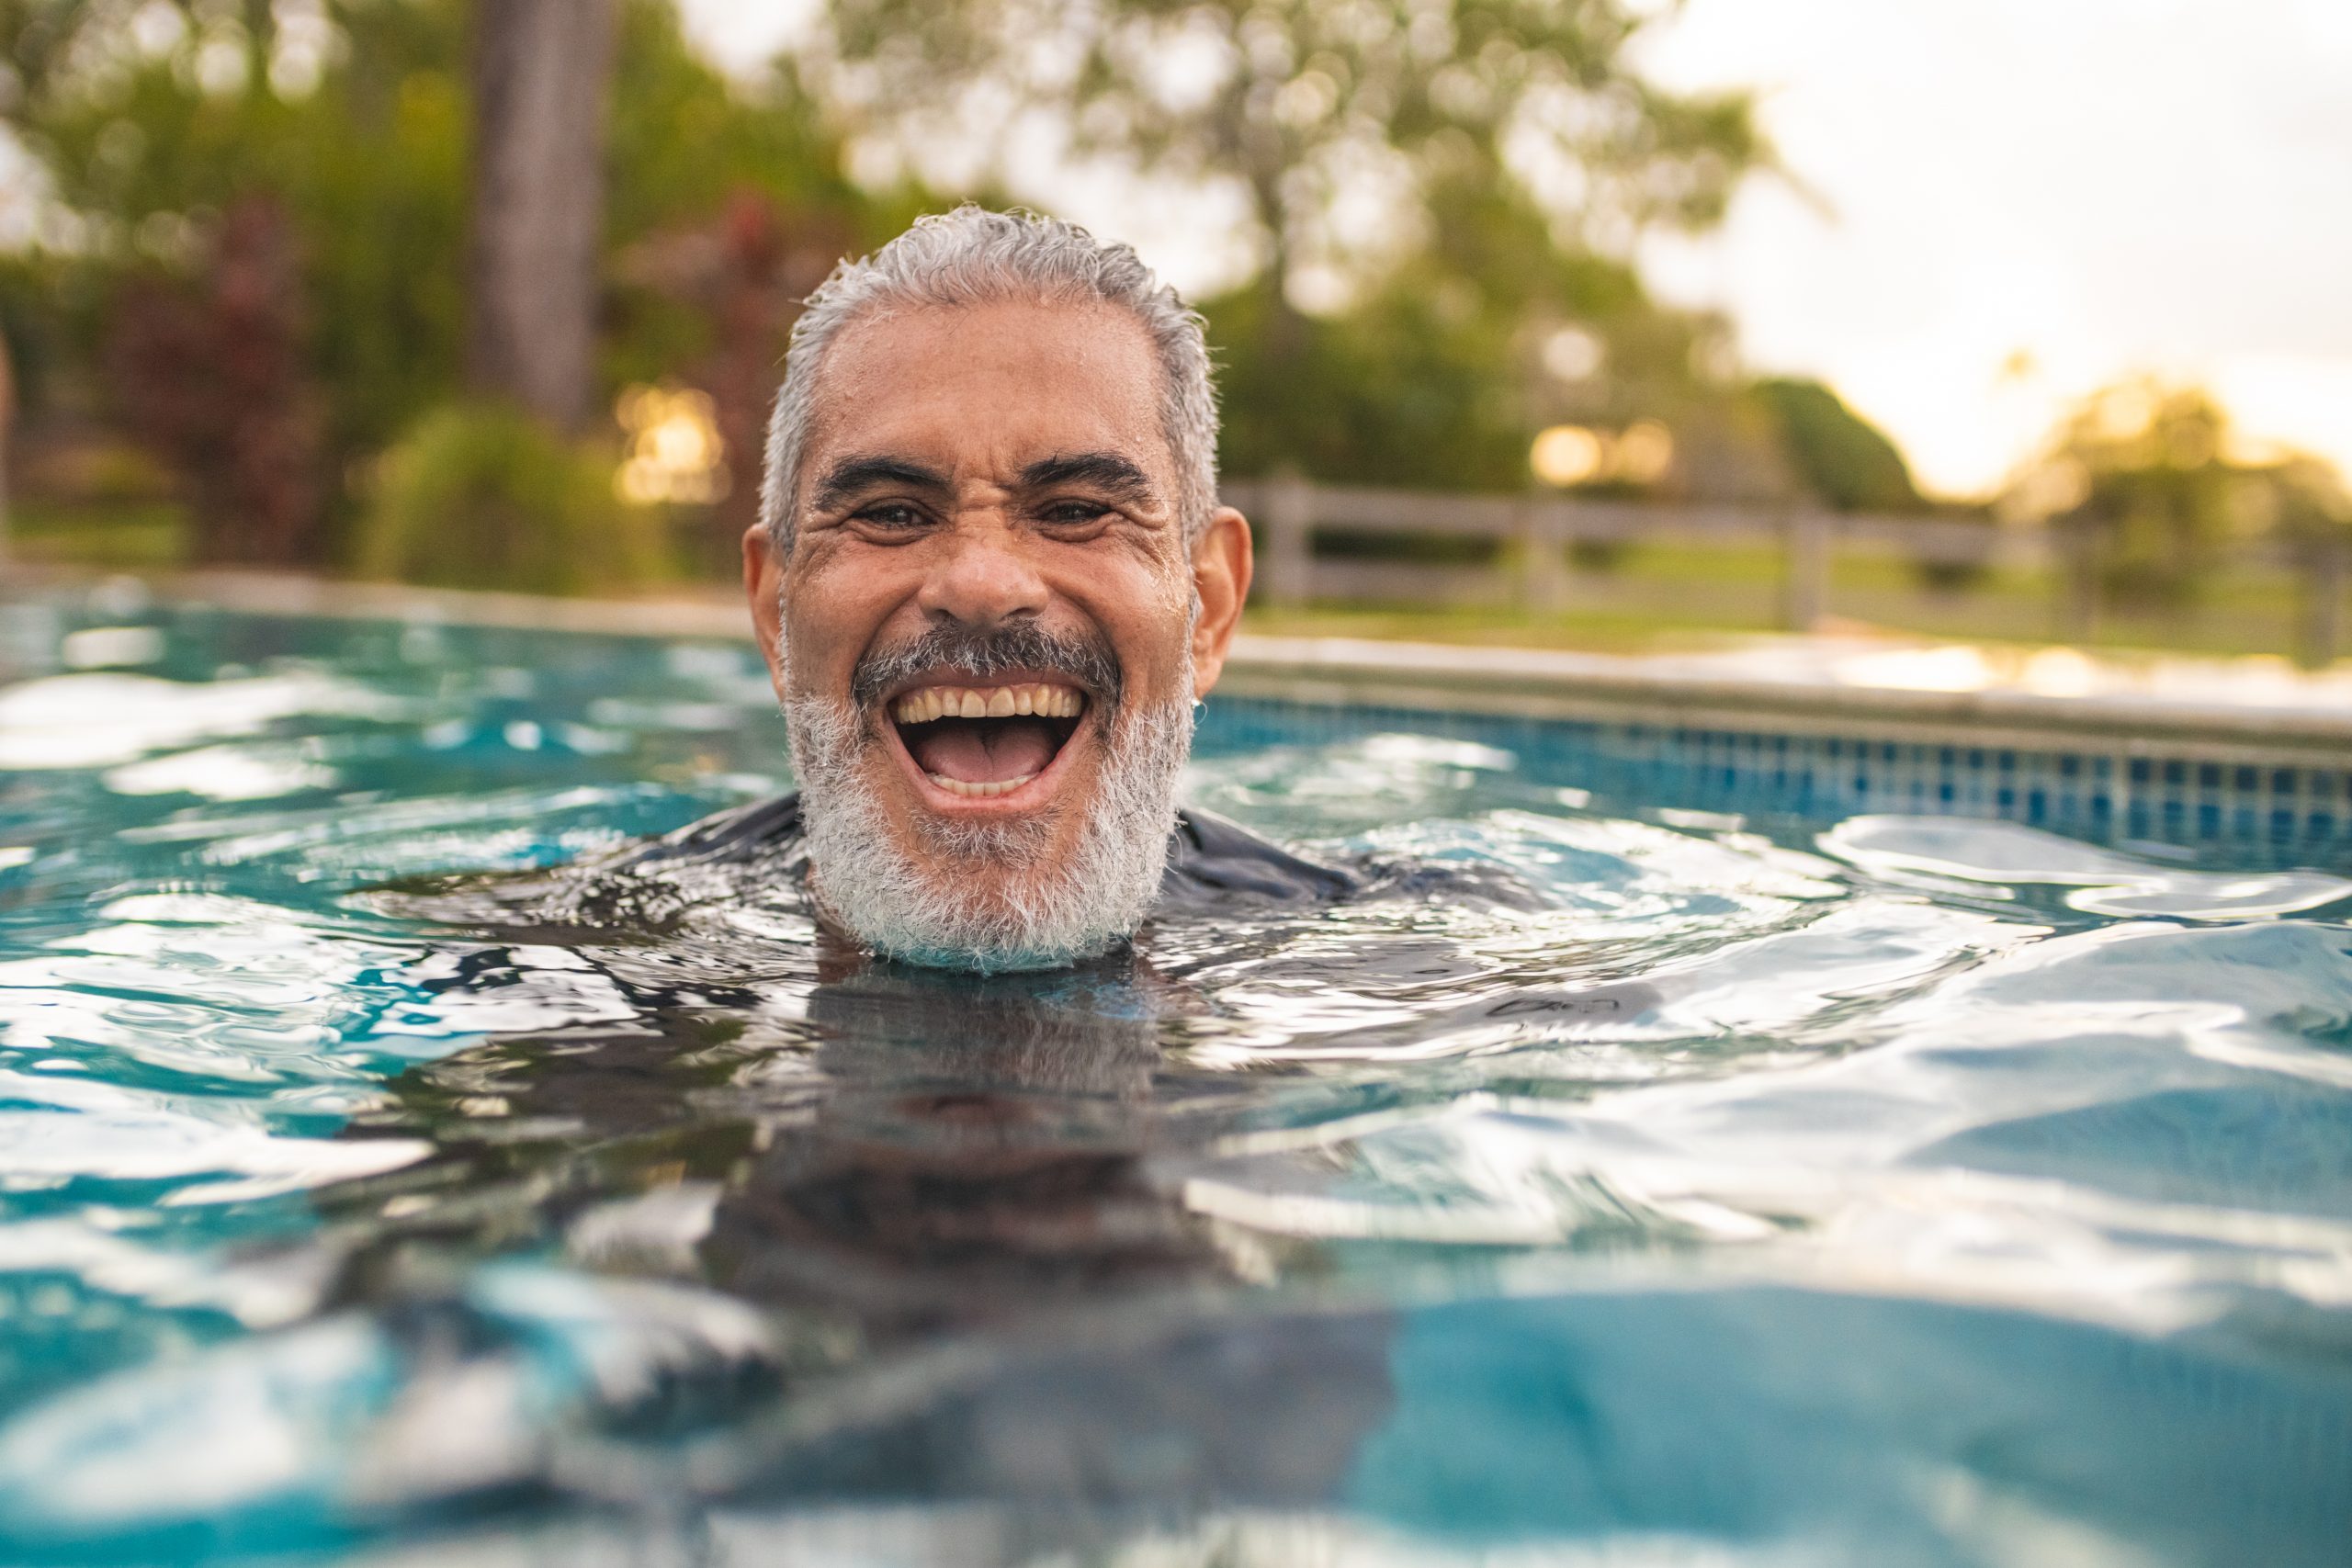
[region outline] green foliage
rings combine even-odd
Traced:
[[[1701,475],[1756,422],[1711,360],[1720,324],[1655,306],[1621,256],[1642,226],[1711,224],[1745,173],[1770,162],[1742,96],[1676,96],[1643,79],[1633,43],[1654,7],[1638,0],[1114,0],[1081,8],[1028,0],[830,0],[823,50],[748,85],[721,74],[687,47],[671,0],[624,0],[608,132],[607,272],[599,341],[604,389],[672,378],[709,391],[733,473],[703,555],[723,558],[755,492],[759,431],[796,303],[841,254],[871,248],[932,202],[916,187],[868,192],[846,177],[837,126],[915,139],[945,124],[969,144],[1030,105],[1063,118],[1081,152],[1240,192],[1268,263],[1256,280],[1205,307],[1223,368],[1227,467],[1241,477],[1294,468],[1332,480],[1498,491],[1525,487],[1529,438],[1546,423],[1665,420]],[[0,265],[0,318],[39,402],[109,414],[91,367],[126,276],[200,275],[224,213],[257,192],[274,198],[299,237],[300,341],[329,512],[326,554],[382,564],[427,518],[386,522],[394,487],[366,498],[356,476],[409,474],[421,442],[446,471],[506,472],[518,497],[529,469],[466,458],[444,411],[461,392],[468,144],[465,0],[320,0],[325,29],[282,27],[267,0],[0,0],[0,53],[14,74],[0,114],[41,166],[62,216],[32,259]],[[1546,335],[1572,327],[1605,344],[1605,368],[1571,383],[1544,367]],[[476,541],[451,538],[400,556],[450,581]],[[1371,245],[1336,216],[1378,189],[1392,220]],[[1184,88],[1159,65],[1178,50],[1215,68]],[[409,431],[388,468],[376,457]]]
[[[1644,227],[1712,225],[1744,175],[1770,161],[1744,95],[1675,95],[1642,76],[1634,42],[1656,7],[1623,0],[1112,0],[1086,7],[1030,0],[831,0],[819,78],[869,125],[913,150],[951,144],[1000,175],[1026,107],[1068,127],[1081,156],[1239,195],[1266,264],[1249,284],[1204,306],[1220,363],[1227,468],[1243,476],[1290,468],[1333,480],[1480,490],[1522,489],[1533,432],[1556,419],[1660,417],[1707,399],[1690,353],[1712,324],[1654,308],[1623,258]],[[1543,336],[1574,323],[1608,341],[1610,372],[1588,385],[1563,389],[1540,366]],[[1362,221],[1368,198],[1384,215],[1374,233]]]
[[[315,124],[304,133],[302,174],[289,198],[305,226],[315,368],[329,395],[331,450],[343,465],[365,458],[456,387],[462,358],[467,117],[458,25],[449,5],[378,0],[346,9],[354,65],[333,73],[302,107]]]
[[[2205,391],[2141,379],[2106,389],[2085,401],[2061,427],[2044,464],[2054,483],[2074,491],[2053,522],[2086,542],[2103,593],[2125,607],[2177,611],[2196,601],[2233,529],[2238,488],[2233,467],[2222,457],[2227,434],[2223,413]]]
[[[1776,421],[1783,438],[1783,447],[1798,478],[1818,501],[1838,512],[1912,513],[1925,505],[1898,448],[1883,432],[1853,412],[1826,385],[1812,379],[1770,378],[1758,381],[1752,390]]]
[[[1020,123],[1007,107],[1042,106],[1065,118],[1080,148],[1157,173],[1223,182],[1246,193],[1279,281],[1299,262],[1358,270],[1334,216],[1344,194],[1381,181],[1399,228],[1410,231],[1431,191],[1448,183],[1515,186],[1589,244],[1613,247],[1653,221],[1702,227],[1718,220],[1739,177],[1766,156],[1745,95],[1673,95],[1641,75],[1632,44],[1655,8],[1623,0],[1112,0],[1080,7],[1046,0],[833,0],[825,12],[841,94],[914,143],[951,137],[964,146]],[[1171,73],[1171,57],[1203,68]]]
[[[319,461],[333,515],[347,520],[356,500],[347,483],[403,429],[459,393],[464,355],[469,120],[464,0],[323,0],[324,32],[282,28],[268,3],[152,5],[143,0],[0,0],[1,118],[40,165],[57,209],[41,246],[0,271],[0,324],[28,371],[37,406],[113,414],[95,369],[122,280],[134,276],[191,276],[207,266],[220,216],[245,196],[267,194],[288,214],[298,238],[305,365],[322,411]],[[919,192],[869,197],[848,182],[816,104],[786,73],[752,90],[716,72],[686,45],[669,0],[625,0],[610,112],[609,297],[600,335],[606,391],[677,373],[726,337],[704,302],[641,285],[627,260],[653,237],[712,220],[737,192],[756,191],[785,215],[788,242],[819,253],[817,276],[842,249],[876,241],[917,210]]]
[[[574,446],[516,408],[468,402],[432,412],[380,459],[356,538],[356,564],[363,575],[435,585],[553,593],[630,592],[656,585],[670,577],[659,513],[619,502],[612,485],[616,454],[594,446]]]
[[[2302,553],[2352,548],[2352,499],[2340,474],[2326,461],[2305,454],[2287,453],[2272,462],[2245,468],[2240,502],[2242,518],[2275,533]]]
[[[736,191],[753,187],[785,208],[840,214],[858,231],[854,237],[879,243],[922,210],[922,192],[902,191],[876,199],[849,179],[842,167],[839,141],[824,123],[820,108],[787,60],[748,86],[722,73],[693,50],[681,29],[674,7],[662,0],[631,0],[623,7],[616,91],[609,110],[607,226],[618,245],[680,221],[711,215]]]
[[[1435,303],[1400,293],[1334,320],[1301,319],[1283,311],[1270,280],[1209,305],[1212,340],[1222,365],[1223,466],[1239,476],[1292,468],[1334,482],[1472,489],[1514,488],[1524,467],[1523,419],[1493,372],[1496,332],[1486,321],[1440,321]]]
[[[2266,536],[2306,560],[2352,547],[2352,501],[2338,472],[2324,459],[2285,449],[2249,454],[2234,440],[2222,412],[2204,389],[2143,376],[2103,388],[2074,407],[1996,504],[1996,513],[2013,524],[2043,524],[2057,531],[2099,598],[2122,610],[2172,615],[2211,602],[2238,542]]]
[[[11,554],[22,559],[123,571],[168,570],[188,564],[188,530],[185,509],[170,504],[131,502],[93,506],[40,504],[13,509],[8,520]]]
[[[1327,481],[1454,490],[1516,491],[1528,484],[1528,443],[1543,424],[1571,417],[1615,423],[1679,412],[1698,395],[1690,367],[1693,344],[1707,324],[1653,306],[1631,268],[1591,253],[1559,247],[1540,210],[1505,187],[1447,186],[1430,194],[1438,222],[1428,243],[1396,264],[1365,296],[1336,313],[1308,317],[1289,307],[1272,275],[1204,305],[1226,414],[1222,457],[1227,471],[1249,477],[1291,468]],[[1541,363],[1545,333],[1574,324],[1605,344],[1605,371],[1570,387]]]
[[[606,228],[616,283],[605,347],[610,386],[660,380],[722,345],[727,330],[705,301],[683,297],[658,251],[666,239],[703,240],[694,231],[718,219],[729,204],[750,197],[778,216],[785,266],[805,294],[841,256],[877,246],[936,202],[913,186],[871,194],[846,177],[839,138],[787,60],[750,85],[729,79],[692,51],[669,0],[628,0],[622,10],[618,71],[609,112]]]
[[[288,215],[300,259],[287,310],[303,321],[303,376],[320,389],[319,468],[331,481],[453,387],[458,359],[466,112],[459,75],[464,13],[456,0],[335,0],[326,15],[343,36],[339,64],[276,27],[272,6],[164,8],[93,0],[22,0],[0,6],[0,42],[17,80],[7,123],[42,167],[59,208],[51,243],[36,256],[67,309],[40,333],[51,370],[85,380],[124,278],[196,276],[211,266],[223,213],[261,196]],[[104,400],[71,386],[60,389],[85,405]]]
[[[278,566],[305,565],[320,557],[320,427],[314,387],[306,358],[295,240],[284,208],[264,194],[237,197],[206,237],[205,253],[192,277],[153,276],[130,278],[117,293],[105,349],[108,382],[130,431],[175,471],[199,528],[201,558],[215,562]]]

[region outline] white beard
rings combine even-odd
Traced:
[[[1157,899],[1176,815],[1177,792],[1193,738],[1193,704],[1180,697],[1156,709],[1128,708],[1104,736],[1099,785],[1091,802],[1057,804],[1034,817],[999,823],[958,824],[916,817],[917,850],[900,845],[865,775],[866,764],[888,765],[858,708],[847,701],[797,695],[785,705],[791,756],[801,788],[801,813],[818,897],[827,913],[862,942],[888,956],[926,965],[991,972],[1057,967],[1096,955],[1137,929]],[[1057,863],[1048,858],[1057,815],[1072,808],[1086,812],[1076,851]],[[1190,692],[1189,668],[1176,682],[1179,693]]]

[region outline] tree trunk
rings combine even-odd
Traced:
[[[476,0],[472,50],[474,130],[468,373],[474,390],[512,400],[560,429],[576,430],[588,412],[602,221],[605,103],[615,45],[616,0]]]

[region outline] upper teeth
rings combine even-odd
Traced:
[[[1068,717],[1078,716],[1084,703],[1081,694],[1073,688],[1046,683],[1029,683],[978,689],[939,686],[922,688],[901,694],[891,705],[892,718],[904,723],[923,723],[944,717],[978,718],[1024,716]]]
[[[960,781],[942,773],[929,773],[928,776],[933,783],[951,794],[973,797],[991,797],[1016,790],[1036,776],[1034,773],[1001,781]]]

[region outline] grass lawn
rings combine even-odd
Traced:
[[[191,558],[189,529],[185,509],[169,502],[67,507],[30,501],[12,507],[6,525],[11,551],[25,560],[46,564],[84,566],[132,572],[171,570],[186,565]]]
[[[1712,635],[1781,631],[1781,556],[1776,547],[1673,543],[1645,545],[1625,551],[1606,570],[1573,569],[1562,610],[1541,615],[1515,604],[1447,603],[1443,569],[1430,571],[1430,595],[1419,603],[1315,602],[1302,608],[1253,605],[1244,622],[1248,629],[1275,635],[1392,638],[1474,645],[1548,647],[1627,652],[1704,644]],[[2185,651],[2217,656],[2293,653],[2303,610],[2298,580],[2273,570],[2225,569],[2212,573],[2194,604],[2177,611],[2109,609],[2086,640],[2064,636],[2053,573],[1996,570],[1961,588],[1932,589],[1904,557],[1842,551],[1833,564],[1827,610],[1834,622],[1930,638],[2034,645],[2080,639],[2096,648]]]

